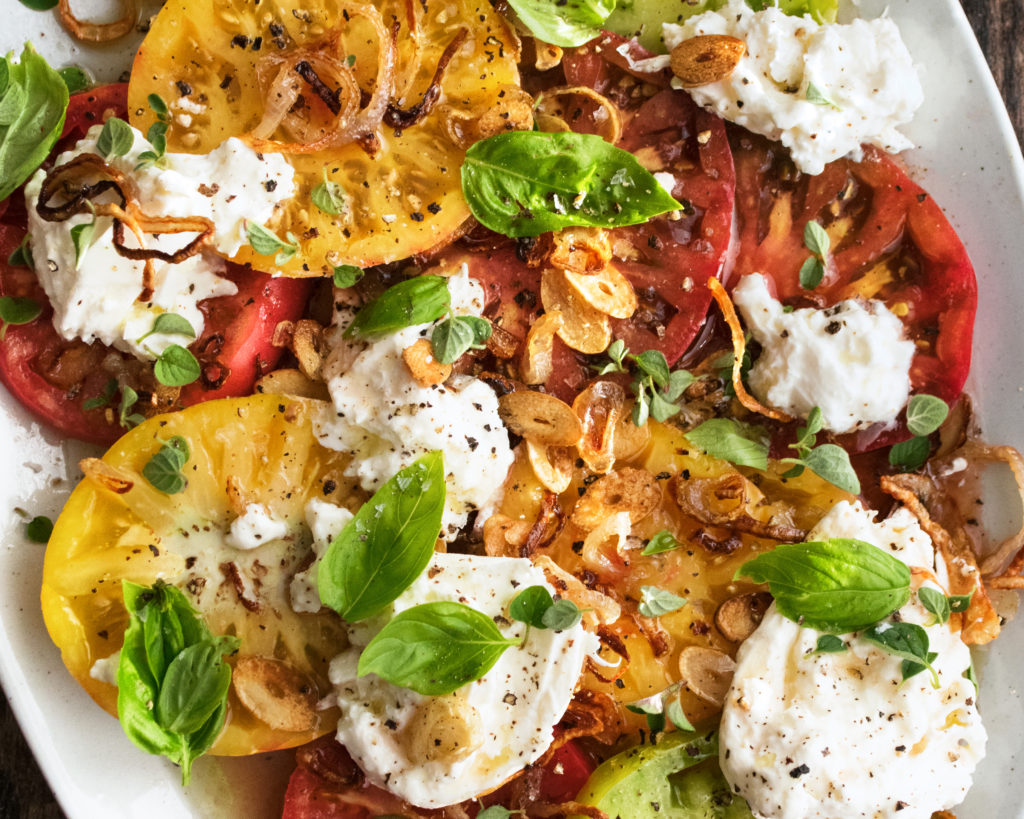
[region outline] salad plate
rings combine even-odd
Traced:
[[[281,799],[294,756],[288,751],[241,759],[203,757],[195,766],[191,787],[182,789],[179,770],[162,759],[141,754],[125,737],[118,723],[97,707],[66,672],[44,626],[38,602],[44,548],[24,539],[24,522],[37,514],[55,518],[81,474],[76,463],[95,448],[64,439],[37,423],[0,387],[0,461],[7,466],[0,487],[0,507],[6,511],[0,551],[0,681],[28,742],[65,813],[70,817],[271,817],[280,815]],[[926,101],[905,131],[917,147],[903,155],[912,177],[940,203],[967,247],[979,279],[979,297],[972,372],[966,391],[974,397],[984,441],[1024,448],[1024,373],[1016,337],[1024,300],[1024,277],[1013,275],[1024,252],[1024,164],[1001,99],[958,0],[861,0],[858,13],[869,18],[888,12],[896,21],[919,68]],[[1014,773],[1024,756],[1024,695],[1017,683],[1024,675],[1024,623],[1019,618],[1007,624],[1002,640],[974,651],[981,681],[980,708],[990,736],[987,752],[966,802],[955,812],[960,819],[1024,817],[1024,781]],[[126,70],[135,46],[125,41],[103,49],[85,50],[72,43],[51,13],[35,12],[15,2],[7,2],[0,48],[18,51],[27,39],[54,65],[77,64],[88,68],[99,82],[115,80]],[[987,523],[996,530],[1015,530],[1020,516],[1019,502],[995,482],[986,496]]]

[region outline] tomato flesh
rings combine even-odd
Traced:
[[[843,159],[829,164],[821,175],[811,177],[797,172],[782,147],[736,128],[731,133],[737,178],[736,201],[739,248],[730,281],[730,288],[743,276],[757,271],[770,278],[780,301],[790,305],[826,307],[849,298],[880,299],[901,318],[907,335],[917,346],[910,373],[912,392],[933,394],[950,403],[960,395],[970,367],[972,332],[977,303],[977,288],[973,267],[959,238],[934,200],[889,157],[869,147],[861,163]],[[829,232],[834,267],[814,290],[801,289],[798,270],[810,254],[804,244],[804,227],[815,219]],[[886,430],[879,424],[841,439],[854,452],[879,447],[907,437],[904,427]]]

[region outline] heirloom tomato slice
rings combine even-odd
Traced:
[[[333,729],[337,712],[313,710],[314,703],[330,691],[327,663],[347,642],[340,619],[326,608],[315,614],[297,614],[290,604],[289,583],[312,559],[311,537],[302,514],[312,497],[355,508],[362,498],[343,475],[348,457],[318,446],[310,423],[318,402],[264,395],[213,401],[149,420],[127,433],[102,458],[83,461],[84,480],[72,493],[54,528],[46,551],[41,598],[45,624],[71,674],[104,709],[116,715],[117,688],[90,675],[95,663],[120,650],[128,618],[122,599],[122,579],[149,586],[160,579],[181,589],[215,635],[232,634],[241,639],[240,652],[229,660],[236,665],[244,656],[268,661],[281,673],[267,682],[268,692],[278,685],[311,704],[301,731],[265,712],[250,711],[239,698],[232,682],[226,727],[211,752],[223,755],[242,755],[302,744]],[[179,494],[165,495],[143,478],[142,469],[171,436],[184,437],[191,455],[182,471],[189,483]],[[224,542],[229,525],[250,504],[263,504],[273,519],[286,523],[288,534],[249,550],[238,550]]]
[[[730,281],[730,288],[744,275],[758,271],[772,280],[777,298],[790,305],[826,307],[848,298],[880,299],[902,320],[907,335],[917,346],[910,372],[912,391],[936,395],[951,404],[960,394],[969,370],[977,290],[974,271],[964,247],[938,205],[889,156],[867,147],[863,161],[840,160],[827,165],[822,175],[809,176],[796,171],[784,147],[735,128],[731,133],[737,177],[736,204],[739,247]],[[821,285],[808,291],[800,287],[799,270],[810,254],[804,243],[804,226],[814,219],[829,233],[832,262]],[[863,450],[885,445],[908,435],[905,431],[883,431],[877,426],[843,438],[853,450]]]
[[[460,169],[468,142],[458,135],[483,116],[513,102],[518,91],[518,38],[487,0],[454,0],[445,4],[375,0],[386,26],[397,25],[394,104],[406,110],[419,103],[445,50],[457,36],[466,36],[445,70],[438,102],[420,123],[397,130],[385,124],[377,127],[380,149],[374,152],[355,142],[317,152],[286,154],[296,171],[297,193],[271,227],[282,238],[291,230],[299,240],[299,253],[288,263],[270,269],[271,260],[244,247],[235,260],[294,276],[331,274],[333,265],[352,264],[363,267],[403,259],[448,243],[470,216],[460,188]],[[361,13],[348,13],[362,6],[342,0],[169,0],[157,16],[134,61],[129,97],[132,123],[145,132],[155,118],[146,98],[157,93],[168,103],[171,116],[167,150],[195,153],[210,151],[228,137],[247,135],[260,123],[268,102],[256,76],[279,58],[301,60],[291,55],[337,36],[340,44],[334,54],[351,66],[362,92],[371,92],[377,80],[379,38]],[[327,181],[339,186],[344,206],[336,216],[313,205],[312,191]],[[307,83],[302,96],[312,121],[330,122],[326,106]],[[322,91],[328,98],[338,90],[325,77]],[[291,141],[281,128],[274,138]]]

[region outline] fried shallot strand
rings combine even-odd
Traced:
[[[384,123],[393,128],[396,137],[401,135],[402,131],[419,123],[431,112],[441,95],[441,85],[447,68],[450,62],[469,35],[469,30],[463,27],[459,29],[439,58],[433,77],[420,102],[404,110],[389,102],[383,118]]]
[[[746,345],[745,335],[732,301],[722,284],[717,278],[711,277],[707,284],[717,304],[730,331],[734,355],[732,371],[732,384],[737,398],[746,409],[784,423],[794,420],[791,416],[784,412],[764,405],[748,392],[742,380],[742,366]]]
[[[759,521],[748,513],[749,503],[746,478],[738,473],[730,473],[718,478],[676,477],[670,485],[678,506],[688,515],[707,525],[722,527],[781,542],[792,543],[803,541],[807,535],[805,531],[789,524]]]
[[[94,23],[82,20],[75,16],[70,7],[70,0],[59,0],[58,13],[61,24],[72,36],[81,41],[92,43],[99,43],[111,41],[127,34],[135,28],[138,18],[138,0],[122,0],[123,13],[121,17],[114,21],[106,23]]]
[[[949,593],[955,595],[973,594],[967,611],[963,613],[962,638],[967,645],[986,644],[998,636],[1001,621],[986,592],[970,539],[964,527],[962,519],[951,498],[942,493],[928,477],[910,473],[882,477],[880,483],[882,490],[903,504],[914,516],[931,539],[946,565],[949,578]]]

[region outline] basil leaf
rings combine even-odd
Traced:
[[[554,601],[552,605],[541,615],[542,627],[558,631],[567,630],[576,626],[581,620],[582,612],[574,602],[568,599],[563,598]]]
[[[946,595],[939,591],[928,587],[921,587],[917,593],[918,598],[922,606],[928,611],[935,616],[935,624],[943,624],[949,621],[952,611],[950,602]]]
[[[774,597],[778,611],[784,616],[804,626],[828,633],[843,634],[864,629],[882,620],[909,600],[910,571],[905,564],[872,544],[852,539],[833,538],[829,540],[779,546],[747,562],[737,571],[735,579],[746,578],[758,583],[767,583]]]
[[[801,288],[808,290],[813,289],[820,285],[824,277],[825,270],[821,261],[814,256],[810,256],[805,260],[800,269],[799,274],[799,280]]]
[[[830,239],[828,234],[819,222],[811,220],[806,223],[803,234],[805,247],[822,260],[830,252]]]
[[[147,98],[147,103],[157,116],[159,122],[164,123],[169,123],[169,111],[166,103],[161,96],[155,93],[150,93]]]
[[[604,23],[615,7],[615,3],[598,0],[515,0],[509,0],[509,4],[532,34],[545,42],[562,47],[574,47],[582,45],[600,34]]]
[[[466,684],[484,676],[508,647],[521,644],[518,639],[505,638],[490,617],[463,604],[449,601],[438,601],[413,607],[398,614],[388,622],[363,650],[358,663],[358,675],[375,674],[393,684],[410,689],[427,696],[439,696],[449,694]]]
[[[638,368],[653,379],[654,384],[661,388],[668,387],[670,375],[669,367],[664,354],[657,350],[649,350],[631,357]]]
[[[840,638],[834,635],[827,634],[819,637],[814,650],[809,652],[807,656],[825,653],[840,653],[845,652],[848,648],[847,644]]]
[[[903,622],[894,623],[882,622],[865,631],[862,635],[864,639],[891,654],[910,662],[910,666],[904,665],[902,669],[903,679],[907,679],[915,674],[914,666],[919,665],[930,670],[932,677],[932,684],[935,689],[940,687],[938,676],[931,663],[935,655],[929,653],[929,638],[924,628],[915,624]]]
[[[48,543],[53,530],[54,525],[52,520],[45,516],[36,516],[26,524],[26,528],[25,532],[28,539],[37,543]]]
[[[441,322],[432,330],[431,341],[434,356],[441,364],[451,364],[472,348],[479,348],[491,335],[493,331],[490,322],[483,318],[472,316],[455,316]]]
[[[431,452],[397,473],[380,488],[330,544],[318,569],[320,600],[350,622],[356,622],[378,613],[397,598],[423,571],[430,559],[440,530],[445,500],[445,475],[441,452]]]
[[[608,347],[605,352],[606,356],[610,359],[609,363],[602,365],[590,365],[601,375],[614,372],[625,372],[627,369],[623,362],[625,357],[629,352],[625,345],[624,341],[620,339],[615,339]]]
[[[317,208],[328,215],[337,216],[347,210],[345,192],[341,185],[325,178],[324,182],[316,186],[311,193],[311,200]]]
[[[294,247],[283,240],[273,232],[255,222],[250,222],[247,226],[247,238],[250,245],[256,254],[268,256],[290,248],[294,251]]]
[[[93,398],[84,401],[82,405],[83,409],[90,410],[101,408],[106,406],[110,403],[117,391],[118,387],[118,383],[116,379],[111,378],[107,382],[102,394]]]
[[[889,461],[891,465],[904,471],[913,471],[922,466],[927,460],[931,451],[931,443],[928,437],[922,436],[916,436],[896,444],[891,447],[889,454]]]
[[[61,68],[57,72],[64,82],[70,95],[89,89],[93,84],[92,78],[85,70],[77,66],[70,66]]]
[[[42,312],[42,306],[32,298],[0,296],[0,321],[4,322],[0,332],[0,341],[4,338],[8,326],[27,324],[36,319]]]
[[[680,204],[663,189],[649,172],[629,153],[611,145],[598,136],[568,132],[556,133],[518,131],[498,134],[476,143],[467,152],[461,173],[462,189],[473,215],[488,228],[509,237],[529,237],[572,226],[614,227],[641,223],[656,215],[681,208]]]
[[[632,420],[635,426],[640,427],[644,426],[647,422],[650,411],[649,402],[646,385],[641,381],[635,381],[631,386],[635,394],[636,399],[632,414]]]
[[[351,265],[340,265],[333,268],[333,282],[335,287],[342,288],[347,288],[353,286],[366,275],[364,270],[358,267]]]
[[[512,812],[507,808],[500,805],[493,805],[478,812],[475,819],[508,819],[512,816]]]
[[[970,605],[974,593],[972,589],[972,592],[966,595],[951,595],[946,598],[950,604],[951,613],[962,613],[967,611]]]
[[[812,83],[808,83],[806,94],[807,101],[816,105],[829,106],[839,109],[819,88]]]
[[[713,457],[729,461],[735,464],[763,470],[767,469],[768,448],[767,437],[764,428],[740,423],[732,419],[716,418],[704,422],[697,427],[685,433],[685,437],[694,445]]]
[[[525,623],[533,627],[541,629],[547,628],[542,619],[544,615],[552,606],[554,602],[548,589],[544,586],[537,585],[526,588],[517,595],[510,604],[509,609],[510,618]]]
[[[195,338],[196,334],[194,329],[188,320],[181,316],[175,313],[161,313],[156,318],[153,325],[152,333],[163,334],[174,334],[181,335],[191,338]]]
[[[396,284],[362,307],[344,333],[345,337],[356,337],[365,338],[392,332],[411,326],[432,322],[440,318],[450,310],[450,295],[445,278],[437,275],[421,275]]]
[[[661,393],[656,390],[652,390],[650,402],[650,416],[659,422],[664,422],[679,413],[681,409],[679,405],[667,400]]]
[[[59,0],[21,0],[22,4],[31,9],[37,11],[45,11],[53,8],[58,5]]]
[[[24,86],[16,83],[9,85],[0,100],[0,127],[9,126],[16,121],[27,100],[27,91]]]
[[[27,234],[18,247],[10,255],[7,263],[11,266],[22,266],[31,268],[35,266],[29,242],[29,237]],[[0,65],[6,65],[1,60]]]
[[[676,728],[685,731],[695,731],[694,727],[687,718],[684,712],[681,704],[677,698],[673,698],[667,705],[664,712],[666,717],[671,721]]]
[[[75,263],[76,267],[80,267],[86,252],[93,241],[96,226],[95,215],[91,222],[83,223],[73,226],[69,231],[75,251]]]
[[[803,459],[804,465],[822,478],[841,489],[856,495],[860,493],[861,489],[858,477],[850,462],[848,453],[842,448],[834,444],[823,444],[810,451]]]
[[[212,746],[224,725],[231,671],[222,655],[236,651],[240,643],[237,637],[213,637],[180,590],[158,582],[151,590],[125,580],[122,584],[125,606],[130,616],[118,667],[118,715],[126,735],[142,750],[167,757],[182,767],[183,785],[189,782],[192,762]]]
[[[918,394],[911,397],[906,412],[908,430],[915,436],[927,436],[938,429],[948,416],[949,408],[945,401],[935,396],[926,394]]]
[[[96,148],[98,153],[104,158],[124,156],[130,151],[134,143],[134,131],[127,123],[117,117],[110,117],[104,124],[97,140]]]
[[[153,455],[143,468],[142,473],[149,483],[162,492],[169,495],[179,493],[187,487],[187,480],[181,472],[190,457],[190,451],[186,441],[180,436],[174,436],[166,442],[161,442],[161,449]]]
[[[675,370],[670,373],[667,387],[665,391],[665,396],[668,401],[677,401],[688,387],[697,380],[688,370]]]
[[[976,692],[979,690],[979,684],[972,662],[962,674],[963,678],[968,680],[974,685]]]
[[[0,200],[5,199],[37,169],[50,152],[62,130],[69,98],[67,87],[57,72],[53,70],[31,45],[26,43],[18,63],[12,63],[10,57],[2,58],[6,65],[8,84],[0,105],[14,92],[23,102],[16,111],[8,112],[4,129],[0,129]]]
[[[124,385],[121,390],[121,398],[119,408],[119,425],[124,428],[130,428],[145,420],[143,415],[130,412],[138,400],[138,395],[134,389],[127,385]]]
[[[905,681],[925,670],[926,666],[918,662],[906,659],[901,662],[901,671],[902,679]],[[927,663],[933,663],[938,656],[937,652],[928,652],[926,659]]]
[[[176,344],[172,344],[165,348],[154,363],[154,375],[161,384],[168,386],[184,386],[192,383],[200,377],[201,371],[200,365],[195,357],[188,349]]]
[[[679,543],[669,530],[665,529],[655,534],[648,542],[640,554],[647,556],[665,552],[673,550],[679,547]]]
[[[650,618],[656,618],[680,609],[688,602],[686,598],[680,597],[668,591],[652,585],[643,585],[641,589],[642,598],[638,608],[641,615]]]

